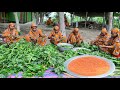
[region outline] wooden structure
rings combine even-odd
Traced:
[[[106,25],[108,30],[110,30],[112,28],[113,24],[112,21],[113,23],[113,13],[115,16],[119,16],[120,14],[115,12],[114,13],[112,12],[68,12],[74,15],[70,15],[72,16],[77,15],[75,16],[86,17],[86,21],[87,23],[87,17],[103,17],[103,25]],[[86,23],[85,24],[85,29],[86,27]],[[71,16],[71,18],[72,18],[72,17]]]

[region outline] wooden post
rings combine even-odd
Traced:
[[[0,23],[1,21],[1,11],[0,13]]]
[[[44,23],[44,19],[45,13],[43,11],[42,23],[43,25]]]
[[[39,20],[40,15],[38,11],[36,16],[37,22],[36,21],[37,25],[40,23]]]
[[[23,23],[23,13],[22,11],[20,17],[21,15],[21,23]]]
[[[24,12],[22,12],[22,24],[24,20]]]
[[[70,14],[71,20],[71,27],[72,25],[72,13]]]
[[[103,25],[105,25],[105,11],[103,14]]]
[[[25,13],[24,11],[24,15],[23,18],[25,24]]]
[[[113,25],[112,26],[113,22],[112,24],[113,16],[113,12],[109,12],[109,29],[108,27],[109,34],[111,30]]]
[[[113,15],[112,26],[114,29],[114,18],[115,20],[114,16],[114,12]]]
[[[66,36],[65,26],[64,19],[64,12],[59,12],[59,17],[60,27],[60,31],[62,31],[63,36]]]
[[[18,12],[14,12],[15,20],[16,20],[17,30],[20,31],[19,20],[17,13]]]
[[[73,24],[74,16],[74,11],[72,15],[72,20],[71,24],[73,28]]]
[[[109,13],[107,11],[105,14],[105,21],[106,29],[109,30],[109,19],[108,16],[109,18]]]
[[[40,24],[42,24],[42,12],[40,12]]]
[[[88,13],[89,12],[86,12],[86,16],[85,27],[86,28],[87,17]]]
[[[40,12],[40,16],[39,14],[40,20],[40,24],[44,24],[43,20],[44,22],[44,18],[45,12]]]
[[[4,24],[5,22],[5,11],[4,13]]]
[[[78,27],[78,18],[77,16],[76,27]]]
[[[118,18],[118,28],[120,28],[120,24],[119,26],[120,22],[120,15]]]
[[[32,20],[32,11],[31,13],[31,22]]]
[[[26,13],[26,24],[27,22],[27,11]]]
[[[32,22],[36,24],[36,20],[35,13],[34,11],[32,14]]]
[[[22,24],[22,12],[20,12],[20,21]]]

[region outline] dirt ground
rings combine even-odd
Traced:
[[[90,41],[95,39],[97,35],[101,34],[100,33],[100,30],[88,29],[84,28],[80,28],[79,33],[80,31],[80,33],[84,39],[85,42],[90,42]],[[20,24],[20,29],[23,34],[27,34],[29,32],[31,23],[27,23],[25,24]],[[52,28],[48,28],[44,25],[40,25],[37,27],[42,29],[44,34],[49,35],[50,31],[51,33]],[[0,24],[0,31],[2,32],[7,28],[8,24],[9,23],[3,23],[5,24],[1,23]],[[66,29],[66,30],[67,38],[69,34],[72,30],[72,28],[68,29]],[[47,45],[49,43],[49,39],[47,39]]]

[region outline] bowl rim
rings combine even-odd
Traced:
[[[75,47],[71,50],[76,51],[80,49],[83,49],[91,51],[91,50],[86,48],[80,47]]]
[[[76,56],[71,58],[64,62],[64,65],[67,72],[68,73],[73,76],[79,78],[100,78],[105,77],[111,74],[115,71],[115,66],[113,62],[112,61],[102,57],[93,55],[79,55],[81,56]],[[95,57],[102,59],[107,62],[108,62],[110,66],[110,70],[107,72],[103,74],[94,76],[87,76],[79,75],[73,72],[68,69],[68,66],[70,62],[77,58],[86,57],[86,56],[90,56]]]
[[[62,45],[60,44],[67,45],[73,47],[75,47],[71,44],[67,43],[58,43],[57,46],[60,47]]]

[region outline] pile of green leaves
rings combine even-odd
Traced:
[[[64,72],[65,72],[64,62],[70,58],[75,56],[80,55],[78,53],[71,50],[67,50],[65,51],[59,56],[55,56],[55,59],[54,57],[51,61],[50,59],[52,65],[53,64],[54,64],[53,68],[54,66],[54,72],[58,74],[58,75]]]
[[[80,52],[81,53],[91,55],[95,55],[99,56],[104,57],[111,60],[118,66],[120,65],[120,61],[119,60],[104,52],[100,51],[98,47],[92,45],[92,46],[87,43],[82,43],[80,47],[87,48],[83,50],[82,49],[75,52],[76,51],[71,50],[67,50],[63,52],[59,52],[58,47],[52,44],[49,44],[45,46],[34,45],[33,43],[29,42],[27,42],[23,39],[22,38],[19,42],[11,44],[12,45],[8,45],[6,44],[0,45],[0,77],[4,77],[14,73],[23,72],[23,76],[26,77],[39,76],[43,76],[44,72],[50,67],[53,67],[54,69],[53,71],[59,75],[60,74],[64,72],[65,72],[64,62],[70,58],[76,56],[78,56]]]
[[[1,73],[7,76],[9,74],[18,73],[19,71],[23,71],[26,78],[27,77],[28,77],[40,74],[41,75],[43,74],[43,70],[45,71],[47,69],[45,65],[37,62],[40,61],[40,57],[37,56],[39,56],[41,52],[39,51],[43,48],[38,48],[41,46],[36,45],[32,45],[34,44],[30,42],[26,42],[26,41],[22,39],[21,41],[10,45],[9,46],[6,44],[0,46],[0,72]],[[40,68],[38,70],[38,67],[42,67]],[[28,74],[28,72],[30,73],[32,74]]]
[[[66,51],[62,53],[60,53],[55,45],[51,44],[44,46],[34,45],[33,43],[29,42],[27,42],[23,39],[18,42],[10,45],[4,44],[0,46],[0,73],[6,76],[11,75],[9,74],[17,73],[21,71],[23,72],[24,77],[41,76],[43,76],[44,71],[50,67],[54,67],[54,72],[58,74],[60,74],[65,71],[65,69],[63,63],[68,59],[76,55],[77,55],[77,53],[72,51]]]

